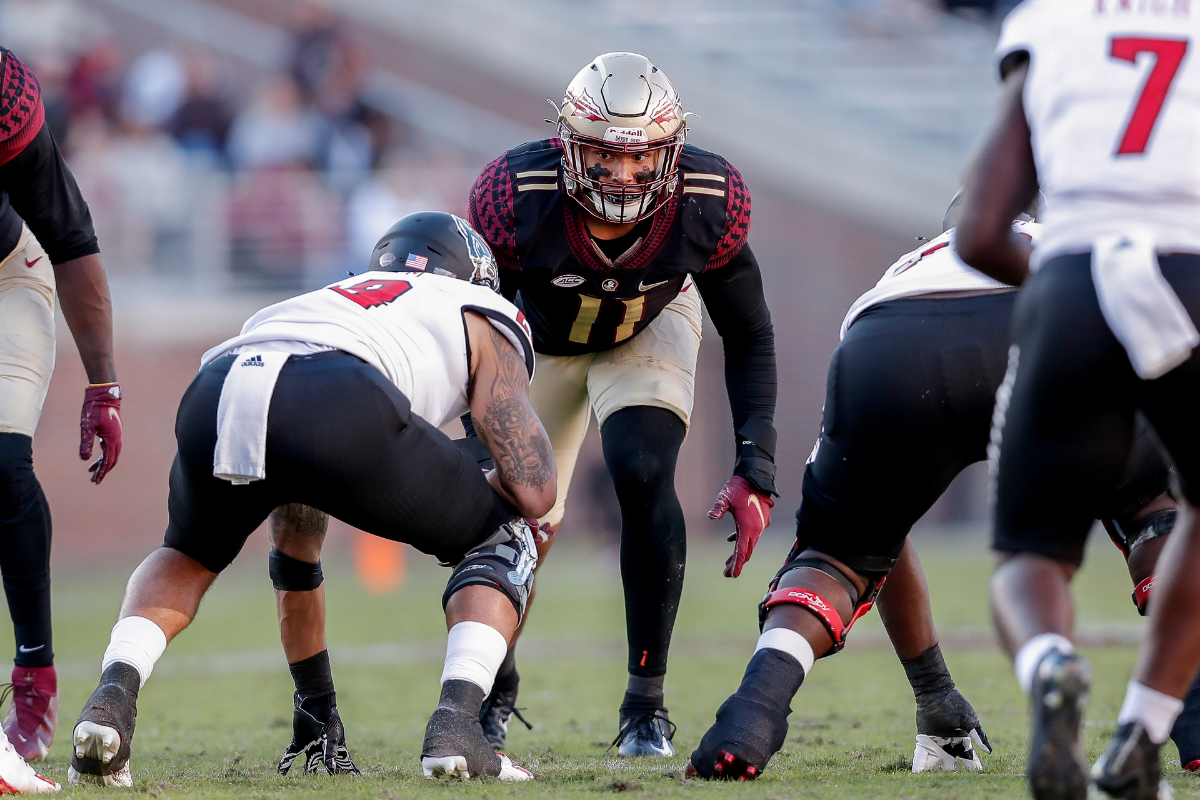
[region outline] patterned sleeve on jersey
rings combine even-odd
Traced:
[[[472,187],[468,201],[470,223],[489,242],[500,269],[520,269],[516,254],[514,196],[511,176],[508,166],[507,153],[488,164],[483,170]]]
[[[38,82],[32,73],[21,60],[8,50],[0,48],[0,165],[5,164],[23,151],[34,138],[43,125],[45,113]]]
[[[704,271],[717,269],[725,265],[741,251],[747,240],[750,228],[751,208],[751,195],[741,175],[732,165],[726,164],[727,168],[726,216],[723,233],[708,262],[705,266]]]

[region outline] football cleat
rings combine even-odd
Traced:
[[[918,773],[939,768],[943,771],[955,771],[959,762],[969,771],[981,771],[983,766],[972,744],[979,743],[978,734],[972,731],[972,735],[965,737],[942,737],[923,734],[917,734],[912,767],[912,773]]]
[[[640,756],[661,757],[673,757],[676,753],[671,740],[675,732],[675,726],[668,718],[666,709],[659,709],[652,712],[638,712],[622,713],[618,734],[609,747],[617,746],[617,756],[622,757],[636,757]]]
[[[140,676],[135,668],[123,662],[116,662],[106,669],[97,688],[86,703],[72,734],[73,751],[68,776],[69,783],[76,785],[87,783],[116,787],[130,787],[132,783],[129,760],[136,721],[136,702],[140,685]]]
[[[532,730],[532,726],[515,706],[518,690],[503,691],[493,688],[481,707],[479,718],[485,738],[497,753],[505,749],[507,732],[511,718],[515,715],[528,729]]]
[[[687,763],[684,771],[685,777],[690,779],[698,777],[713,779],[745,781],[754,780],[762,771],[756,766],[724,750],[720,750],[714,762],[711,766],[711,772],[703,776],[694,765],[695,754]]]
[[[1173,800],[1173,789],[1161,776],[1159,753],[1160,746],[1153,743],[1140,723],[1129,722],[1119,726],[1107,749],[1094,765],[1091,774],[1092,781],[1099,790],[1112,797],[1124,800]]]
[[[429,719],[421,753],[421,762],[424,775],[429,778],[453,778],[464,780],[475,777],[490,776],[506,781],[525,781],[534,778],[531,772],[513,764],[504,754],[495,752],[484,736],[478,714],[447,704],[444,699]],[[446,695],[446,687],[453,683],[467,683],[460,681],[448,681],[443,687],[443,699]],[[480,693],[475,698],[482,696],[482,690],[474,689]]]
[[[1032,735],[1026,771],[1034,800],[1086,800],[1088,782],[1079,735],[1090,686],[1091,670],[1089,663],[1078,655],[1051,651],[1038,663],[1031,690]]]
[[[914,773],[930,770],[955,771],[960,763],[967,770],[977,771],[983,768],[976,749],[988,754],[993,751],[974,709],[953,685],[943,690],[924,693],[917,698],[916,722],[918,732],[912,767]]]
[[[332,707],[327,721],[323,723],[302,707],[303,698],[297,693],[294,697],[293,722],[293,738],[277,766],[279,774],[287,774],[298,757],[304,756],[303,767],[305,773],[316,773],[322,765],[330,775],[341,774],[361,774],[349,755],[346,745],[344,728],[336,707]]]
[[[6,737],[0,736],[0,795],[52,792],[62,789],[59,784],[40,775],[19,756]]]
[[[1192,772],[1200,771],[1200,676],[1196,677],[1185,696],[1183,709],[1173,726],[1170,735],[1178,750],[1181,765],[1183,769]]]
[[[693,774],[706,779],[747,780],[755,778],[765,769],[771,758],[782,746],[788,730],[786,715],[739,690],[725,701],[717,712],[715,722],[703,736],[699,745],[689,758],[689,766]]]
[[[54,737],[59,707],[59,699],[55,666],[32,668],[15,666],[12,675],[12,701],[3,722],[3,730],[16,752],[26,760],[45,759]]]

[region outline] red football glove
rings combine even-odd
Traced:
[[[556,533],[547,522],[539,524],[538,520],[531,518],[524,518],[534,534],[535,543],[539,545],[550,542],[554,537]]]
[[[89,467],[92,482],[99,484],[117,462],[121,451],[122,426],[120,416],[121,389],[117,383],[91,384],[87,387],[81,413],[81,436],[79,452],[81,460],[86,460],[92,456],[94,438],[100,437],[102,455]]]
[[[724,576],[738,578],[745,563],[749,561],[762,533],[770,524],[770,511],[774,503],[770,496],[756,491],[745,478],[739,475],[733,475],[719,494],[715,504],[708,514],[711,519],[721,519],[727,511],[732,513],[736,528],[726,541],[736,542],[734,552],[725,563]]]

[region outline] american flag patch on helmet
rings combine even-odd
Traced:
[[[427,266],[428,258],[414,254],[409,253],[405,262],[405,268],[425,271]]]

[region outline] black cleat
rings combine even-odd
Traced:
[[[640,756],[661,757],[672,757],[676,754],[671,740],[675,732],[675,725],[669,721],[666,708],[653,711],[630,711],[622,710],[619,729],[616,737],[608,747],[617,746],[617,755],[621,757],[636,757]]]
[[[728,699],[718,710],[715,722],[704,735],[699,746],[691,755],[688,766],[689,773],[706,779],[749,780],[756,778],[766,767],[770,759],[783,745],[788,729],[786,717],[773,708],[746,696],[740,691]]]
[[[1171,731],[1170,735],[1178,749],[1181,767],[1190,772],[1200,771],[1200,676],[1196,677],[1184,698],[1184,706]]]
[[[483,690],[469,681],[453,680],[444,684],[439,705],[429,720],[421,753],[421,765],[426,778],[468,779],[483,776],[495,777],[503,781],[525,781],[534,778],[531,772],[513,764],[504,754],[495,752],[484,735],[477,710],[482,706]]]
[[[1080,738],[1083,711],[1087,703],[1091,674],[1090,664],[1079,655],[1051,651],[1039,663],[1035,672],[1031,693],[1032,734],[1027,770],[1031,791],[1035,800],[1086,800],[1088,784]]]
[[[294,695],[293,726],[293,738],[276,767],[280,774],[287,774],[298,757],[304,756],[303,768],[305,773],[316,773],[323,764],[329,775],[342,774],[361,774],[348,753],[345,740],[345,731],[332,694],[328,698],[328,718],[324,723],[303,707],[303,703],[312,698],[303,698],[298,693]]]
[[[496,752],[505,750],[507,731],[511,719],[514,715],[531,731],[533,727],[524,717],[515,705],[518,691],[516,687],[506,692],[494,688],[482,705],[479,716],[484,736]]]
[[[1162,779],[1159,755],[1160,746],[1153,743],[1140,723],[1128,722],[1119,727],[1105,752],[1093,766],[1091,777],[1095,786],[1109,796],[1123,800],[1173,800],[1173,789]]]
[[[116,662],[103,672],[100,684],[86,703],[72,734],[73,749],[68,776],[71,785],[87,783],[116,787],[130,787],[132,783],[129,761],[136,720],[136,702],[140,686],[140,676],[135,668],[123,662]]]
[[[915,773],[939,768],[943,771],[955,771],[959,763],[967,770],[983,770],[975,747],[990,755],[992,749],[973,708],[957,689],[951,687],[941,691],[925,693],[917,698],[916,724],[918,733],[912,768]]]

